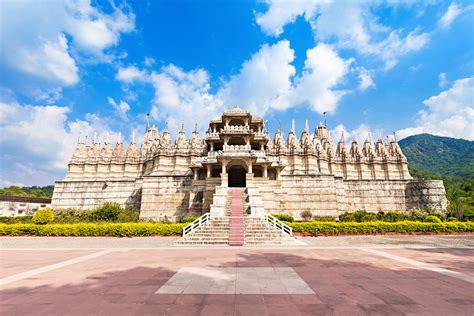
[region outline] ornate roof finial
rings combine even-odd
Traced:
[[[393,141],[396,142],[397,142],[396,137],[396,133],[394,130],[393,135]]]
[[[168,129],[168,118],[165,122],[165,126],[164,131],[166,131],[167,133]]]
[[[342,130],[341,133],[341,137],[340,142],[344,142],[344,130]]]
[[[117,143],[120,143],[118,144],[122,143],[121,136],[121,132],[119,132],[118,135],[117,139]]]
[[[292,119],[292,126],[291,131],[294,132],[295,132],[295,121],[296,120]]]
[[[179,132],[184,132],[184,120],[182,120],[181,131]]]
[[[278,119],[279,124],[278,131],[281,131],[281,121],[282,120]]]
[[[94,132],[93,139],[93,143],[94,145],[97,141],[97,132]]]
[[[146,113],[146,131],[145,131],[146,133],[149,129],[149,118],[150,114],[148,113]]]
[[[81,131],[78,136],[78,138],[77,142],[78,144],[81,143]]]
[[[305,130],[303,131],[308,132],[309,130],[309,124],[307,119],[306,118],[305,125]]]
[[[197,121],[195,121],[195,125],[194,132],[197,132]]]
[[[328,112],[323,112],[323,120],[324,126],[328,125],[326,123],[326,113]]]
[[[135,144],[135,132],[136,131],[132,130],[132,143]]]
[[[369,131],[367,135],[367,137],[365,141],[371,143],[371,132]]]
[[[109,143],[109,131],[107,131],[106,134],[106,138],[105,142],[108,143]]]

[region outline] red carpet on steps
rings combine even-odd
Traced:
[[[229,232],[229,246],[242,246],[244,243],[245,226],[243,211],[242,197],[242,193],[241,189],[231,189],[231,204],[230,209]]]

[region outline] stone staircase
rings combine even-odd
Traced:
[[[178,240],[175,244],[182,245],[188,245],[199,244],[239,246],[247,245],[272,244],[298,244],[300,242],[267,223],[264,216],[256,216],[248,215],[251,208],[256,208],[260,214],[264,212],[259,193],[257,188],[220,188],[215,196],[219,197],[219,202],[215,207],[222,216],[217,217],[212,215],[212,208],[210,219],[204,224],[198,227],[184,237]],[[225,210],[221,213],[219,210]]]
[[[230,199],[228,199],[228,203],[227,213],[229,217],[229,246],[243,246],[245,239],[245,226],[244,209],[243,205],[244,203],[243,199],[244,199],[241,188],[233,188],[229,189]]]

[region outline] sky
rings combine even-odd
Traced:
[[[364,140],[370,132],[373,139],[396,132],[397,138],[424,133],[474,140],[474,4],[469,1],[277,1],[197,0],[101,1],[5,0],[0,2],[0,185],[47,185],[64,178],[68,162],[80,136],[115,143],[119,136],[129,143],[135,133],[138,144],[145,130],[146,113],[150,113],[150,123],[161,131],[167,126],[173,135],[184,125],[188,138],[196,123],[201,135],[207,129],[210,118],[218,116],[226,109],[237,105],[266,120],[268,129],[272,135],[279,126],[287,134],[294,119],[297,133],[301,133],[308,119],[311,132],[323,119],[323,112],[327,113],[326,123],[334,139],[339,139],[342,131],[346,140]]]

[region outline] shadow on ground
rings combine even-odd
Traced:
[[[139,255],[143,256],[162,257],[162,261],[147,263],[133,268],[102,273],[90,268],[87,262],[63,268],[71,274],[71,282],[64,284],[54,271],[25,280],[10,284],[0,292],[0,314],[5,315],[237,315],[386,315],[422,314],[441,315],[472,315],[474,301],[472,284],[430,271],[412,269],[404,265],[360,251],[347,251],[314,250],[272,251],[260,252],[256,251],[236,252],[213,250],[204,250],[212,253],[211,258],[226,257],[216,265],[204,252],[200,255],[195,250],[174,252],[175,257],[171,256],[164,250],[136,250],[123,253],[132,259]],[[294,295],[228,294],[155,294],[181,267],[292,267],[316,294]]]

